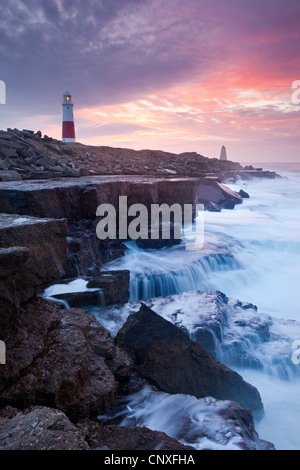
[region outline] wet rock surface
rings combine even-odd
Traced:
[[[8,405],[23,409],[33,405],[39,405],[57,408],[65,412],[74,422],[85,417],[94,417],[106,411],[115,405],[118,390],[129,380],[131,373],[131,361],[121,349],[115,347],[110,338],[110,333],[97,322],[93,317],[78,309],[65,310],[55,303],[40,299],[34,299],[18,312],[15,333],[6,338],[7,360],[6,366],[0,370],[0,403],[1,407]]]
[[[91,449],[102,450],[100,449],[113,450],[168,450],[172,451],[179,450],[194,450],[193,446],[187,446],[174,439],[162,432],[151,430],[145,427],[135,427],[129,428],[124,426],[112,425],[107,425],[103,426],[99,423],[88,421],[81,421],[77,426],[86,437],[85,437]]]
[[[197,343],[189,339],[186,334],[154,312],[143,303],[139,311],[130,315],[124,325],[118,333],[115,339],[116,344],[126,350],[134,362],[134,367],[137,372],[160,390],[171,394],[178,393],[193,395],[198,398],[209,396],[222,400],[232,400],[237,402],[241,407],[250,409],[257,414],[262,414],[263,407],[259,393],[254,387],[247,383],[236,373],[217,361]]]
[[[208,352],[221,362],[233,368],[238,367],[262,370],[267,366],[268,373],[286,379],[299,376],[299,367],[291,362],[290,349],[294,339],[291,335],[293,328],[299,329],[299,323],[291,320],[275,319],[259,311],[256,305],[227,297],[224,293],[217,291],[190,291],[181,293],[144,300],[142,302],[189,336],[192,340],[197,342]],[[138,312],[141,306],[141,301],[118,306],[103,308],[101,312],[101,320],[103,324],[116,325],[112,333],[114,337],[126,321],[130,313]]]
[[[65,218],[72,224],[86,219],[95,221],[98,206],[105,203],[112,204],[118,213],[119,209],[119,196],[128,196],[127,207],[137,203],[142,204],[150,211],[152,204],[179,204],[183,210],[185,204],[202,204],[208,208],[213,204],[221,208],[231,204],[231,209],[237,204],[242,203],[243,199],[240,195],[221,184],[209,178],[174,178],[170,179],[138,176],[128,176],[96,176],[82,177],[75,180],[67,178],[59,181],[53,180],[30,182],[23,181],[15,182],[4,182],[0,184],[0,212],[38,217]]]
[[[15,215],[0,214],[0,310],[0,328],[2,339],[13,328],[18,309],[22,303],[31,298],[34,294],[42,291],[48,283],[62,276],[66,265],[66,246],[67,224],[66,220],[38,219],[30,217],[22,217]]]
[[[90,449],[84,438],[83,434],[70,421],[61,411],[44,407],[35,407],[22,413],[17,410],[12,410],[9,417],[8,412],[0,413],[0,450],[88,450]]]
[[[183,444],[192,446],[197,450],[274,450],[274,446],[269,442],[260,439],[255,429],[252,413],[247,409],[243,409],[236,402],[217,400],[211,397],[198,399],[193,396],[177,394],[172,395],[158,391],[153,387],[145,386],[140,390],[126,398],[123,404],[123,410],[119,409],[115,416],[120,418],[121,425],[129,427],[142,426],[150,426],[155,421],[158,430],[166,433]]]

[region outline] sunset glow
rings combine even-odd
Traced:
[[[55,1],[50,8],[47,1],[38,2],[38,15],[33,16],[34,8],[25,10],[23,0],[7,3],[0,25],[2,59],[0,69],[0,78],[7,84],[7,104],[0,108],[0,127],[32,127],[56,138],[61,138],[61,96],[66,88],[70,89],[73,97],[77,141],[87,144],[126,147],[137,149],[152,148],[176,152],[195,151],[210,157],[219,156],[221,144],[226,144],[229,158],[243,162],[299,161],[300,104],[292,103],[292,83],[299,78],[300,4],[296,1],[255,1],[188,0],[183,4],[178,0],[113,1],[108,6],[103,2],[88,1],[83,11],[83,2]],[[9,32],[12,21],[17,23],[14,35]]]

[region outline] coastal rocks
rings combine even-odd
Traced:
[[[255,429],[253,417],[250,411],[242,408],[236,402],[217,400],[211,397],[207,397],[200,399],[190,396],[178,394],[172,395],[154,390],[148,386],[127,398],[124,407],[124,416],[120,424],[127,427],[136,426],[154,427],[157,431],[164,432],[185,445],[191,445],[197,450],[274,450],[273,444],[260,439]]]
[[[76,279],[70,281],[65,283],[50,287],[45,291],[43,295],[45,298],[56,299],[63,302],[69,308],[78,308],[94,306],[104,306],[118,304],[123,304],[128,302],[130,294],[129,290],[130,272],[127,270],[121,270],[119,271],[110,271],[98,272],[93,276],[87,277],[82,280],[80,288],[79,286],[73,289],[70,287],[76,283]]]
[[[0,134],[0,170],[7,170],[5,171],[0,171],[0,181],[9,181],[25,179],[25,180],[46,179],[66,177],[76,177],[80,176],[80,167],[65,161],[63,156],[72,154],[72,150],[60,141],[45,136],[43,139],[40,131],[35,132],[31,130],[8,129],[6,133],[2,131]],[[88,170],[85,174],[89,174]],[[59,156],[63,158],[56,158]]]
[[[154,431],[144,427],[127,428],[113,425],[103,426],[98,422],[85,419],[74,425],[63,412],[52,408],[35,406],[21,411],[13,408],[7,407],[0,411],[0,450],[82,450],[98,450],[102,449],[111,450],[194,450],[192,446],[186,446],[162,432]]]
[[[129,270],[121,270],[117,271],[107,271],[103,272],[89,280],[87,284],[87,288],[100,288],[102,291],[105,299],[106,305],[116,304],[120,303],[124,303],[128,301],[130,294],[129,290],[130,274]]]
[[[168,223],[167,226],[170,235],[165,238],[163,236],[163,225],[161,221],[158,227],[158,237],[156,240],[153,236],[153,234],[155,227],[148,226],[148,231],[147,238],[137,238],[136,242],[138,246],[144,249],[148,248],[153,249],[160,249],[164,247],[176,245],[181,243],[182,239],[180,238],[176,238],[176,225],[172,222]],[[181,227],[179,227],[179,232],[182,237],[181,231]]]
[[[109,332],[97,322],[93,316],[77,309],[65,310],[57,304],[41,299],[36,299],[29,302],[18,313],[14,327],[15,333],[6,338],[7,364],[0,371],[0,407],[9,406],[23,409],[33,405],[47,406],[61,410],[74,422],[84,418],[93,418],[115,406],[117,394],[130,378],[131,372],[131,360],[123,351],[112,343]]]
[[[202,184],[197,188],[196,193],[196,198],[197,203],[208,204],[214,204],[213,208],[214,212],[217,206],[222,208],[229,209],[233,209],[236,204],[242,203],[242,197],[237,193],[231,190],[231,189],[216,181],[208,179],[203,179]],[[207,206],[208,210],[211,206]]]
[[[63,275],[66,261],[66,243],[67,225],[66,220],[40,219],[29,217],[22,217],[15,215],[0,214],[0,307],[1,311],[0,316],[1,335],[3,339],[13,327],[18,308],[36,293],[41,292],[47,283],[55,280]]]
[[[15,321],[17,310],[21,300],[15,281],[16,275],[23,270],[23,267],[30,255],[29,249],[24,247],[0,248],[0,308],[1,312],[0,317],[0,339],[4,339],[5,335],[11,330],[12,325]]]
[[[119,196],[128,195],[128,207],[136,203],[143,204],[149,210],[152,204],[179,204],[183,209],[185,204],[202,204],[213,203],[222,207],[228,202],[233,206],[242,202],[242,197],[225,186],[213,180],[204,178],[176,179],[169,180],[146,177],[108,177],[82,177],[78,180],[68,180],[58,181],[54,180],[31,183],[22,181],[15,183],[9,182],[0,184],[0,211],[6,213],[17,213],[21,215],[29,215],[37,217],[67,218],[69,222],[75,223],[87,219],[95,221],[98,206],[105,203],[112,204],[118,213],[119,203]]]
[[[125,255],[126,247],[121,240],[100,240],[96,234],[96,229],[97,221],[85,219],[80,221],[71,223],[69,225],[69,230],[67,239],[68,249],[68,266],[65,277],[68,278],[74,277],[79,275],[84,276],[95,276],[99,275],[101,266],[105,263]]]
[[[258,414],[262,414],[263,408],[260,396],[257,390],[246,382],[236,373],[217,361],[198,344],[190,340],[186,334],[158,315],[146,306],[143,303],[139,312],[131,314],[115,339],[116,344],[125,349],[128,354],[133,358],[135,370],[142,376],[161,390],[171,394],[178,393],[193,395],[198,398],[212,396],[217,399],[236,401],[241,407],[248,408]]]
[[[0,173],[0,181],[14,181],[21,180],[22,178],[20,174],[16,171],[12,170],[1,170]],[[4,164],[5,166],[5,163]]]
[[[63,302],[63,303],[67,304],[68,308],[81,308],[89,306],[96,306],[101,305],[101,298],[99,294],[99,290],[95,290],[93,291],[77,292],[65,293],[57,294],[52,296],[53,298]]]
[[[239,192],[239,195],[244,199],[246,198],[250,198],[249,194],[245,191],[241,189]]]
[[[68,177],[76,178],[86,175],[145,175],[156,177],[171,178],[175,176],[188,177],[205,177],[223,179],[230,179],[235,181],[240,177],[247,178],[258,177],[273,178],[278,177],[275,172],[265,171],[251,167],[243,168],[238,162],[222,161],[216,158],[208,158],[195,152],[186,152],[179,155],[158,150],[146,150],[136,151],[131,149],[100,146],[88,146],[78,143],[74,143],[67,145],[61,141],[45,135],[43,138],[40,131],[35,132],[30,130],[7,129],[7,132],[0,131],[0,170],[2,161],[7,155],[12,157],[11,168],[19,173],[21,178],[26,180],[31,179],[63,178]],[[42,158],[46,162],[45,166],[38,161]]]
[[[143,303],[184,332],[193,340],[197,342],[218,360],[230,367],[249,368],[264,371],[271,375],[285,380],[298,377],[300,372],[299,366],[294,364],[291,359],[291,344],[296,340],[300,325],[296,321],[274,318],[259,312],[257,306],[250,303],[229,298],[224,294],[218,291],[194,291],[182,292],[182,293],[143,300]],[[130,314],[139,311],[142,302],[132,302],[125,305],[101,308],[101,323],[110,328],[113,336],[115,336]],[[290,334],[295,331],[294,335]]]
[[[77,427],[80,429],[85,436],[85,438],[91,449],[99,450],[104,449],[113,451],[118,450],[166,450],[175,451],[194,450],[192,446],[187,446],[179,442],[175,439],[162,432],[152,430],[145,427],[128,427],[116,425],[107,425],[103,426],[99,423],[85,420],[78,423]]]
[[[17,410],[9,416],[5,416],[5,408],[0,414],[0,450],[88,450],[90,449],[82,434],[61,411],[44,407],[34,407],[21,413]]]

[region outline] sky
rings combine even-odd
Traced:
[[[41,130],[45,134],[61,140],[62,94],[68,89],[73,96],[76,135],[77,141],[87,144],[138,149],[159,149],[176,153],[194,151],[206,156],[219,158],[221,146],[226,145],[228,158],[242,163],[300,161],[300,0],[0,0],[0,80],[6,84],[5,104],[0,104],[0,129],[10,128]]]

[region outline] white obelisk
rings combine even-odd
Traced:
[[[227,154],[225,146],[223,145],[221,149],[220,158],[220,160],[227,161]]]

